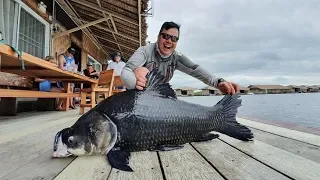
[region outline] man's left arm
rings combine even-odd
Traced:
[[[182,54],[181,56],[180,54],[180,58],[177,64],[177,69],[193,77],[198,79],[204,83],[210,86],[212,86],[217,88],[217,85],[220,78],[217,78],[217,77],[213,75],[202,67],[200,65],[196,64],[189,59],[189,58]]]

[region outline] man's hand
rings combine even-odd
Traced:
[[[139,67],[134,70],[134,71],[136,79],[136,88],[139,90],[143,90],[143,86],[144,87],[146,86],[146,82],[147,82],[146,76],[149,71],[147,68],[143,67]]]
[[[221,82],[218,84],[218,88],[222,93],[227,94],[229,94],[233,95],[237,92],[239,92],[239,87],[236,83],[230,82]]]

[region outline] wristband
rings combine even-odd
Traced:
[[[217,82],[216,87],[218,87],[219,83],[224,82],[226,82],[226,80],[222,78],[219,78]]]

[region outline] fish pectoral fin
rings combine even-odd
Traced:
[[[251,130],[247,127],[238,123],[227,123],[220,131],[220,132],[229,136],[235,138],[239,140],[246,141],[251,141],[253,138],[253,134]]]
[[[179,145],[159,145],[151,148],[149,148],[149,151],[170,151],[180,149],[184,147],[185,146]]]
[[[147,83],[145,88],[143,88],[147,91],[152,91],[157,92],[162,95],[173,98],[173,99],[177,99],[177,97],[175,91],[172,89],[170,84],[166,82],[165,81],[165,77],[158,68],[155,68],[146,75]]]
[[[129,163],[130,152],[122,150],[115,150],[113,149],[109,151],[107,155],[107,158],[111,166],[114,168],[125,171],[133,171],[131,167],[128,165]]]
[[[219,134],[207,133],[203,135],[200,137],[201,138],[195,140],[194,142],[200,142],[209,141],[215,139],[219,137]]]

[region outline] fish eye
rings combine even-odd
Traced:
[[[74,136],[70,136],[68,139],[68,143],[71,144],[75,143],[74,142]]]

